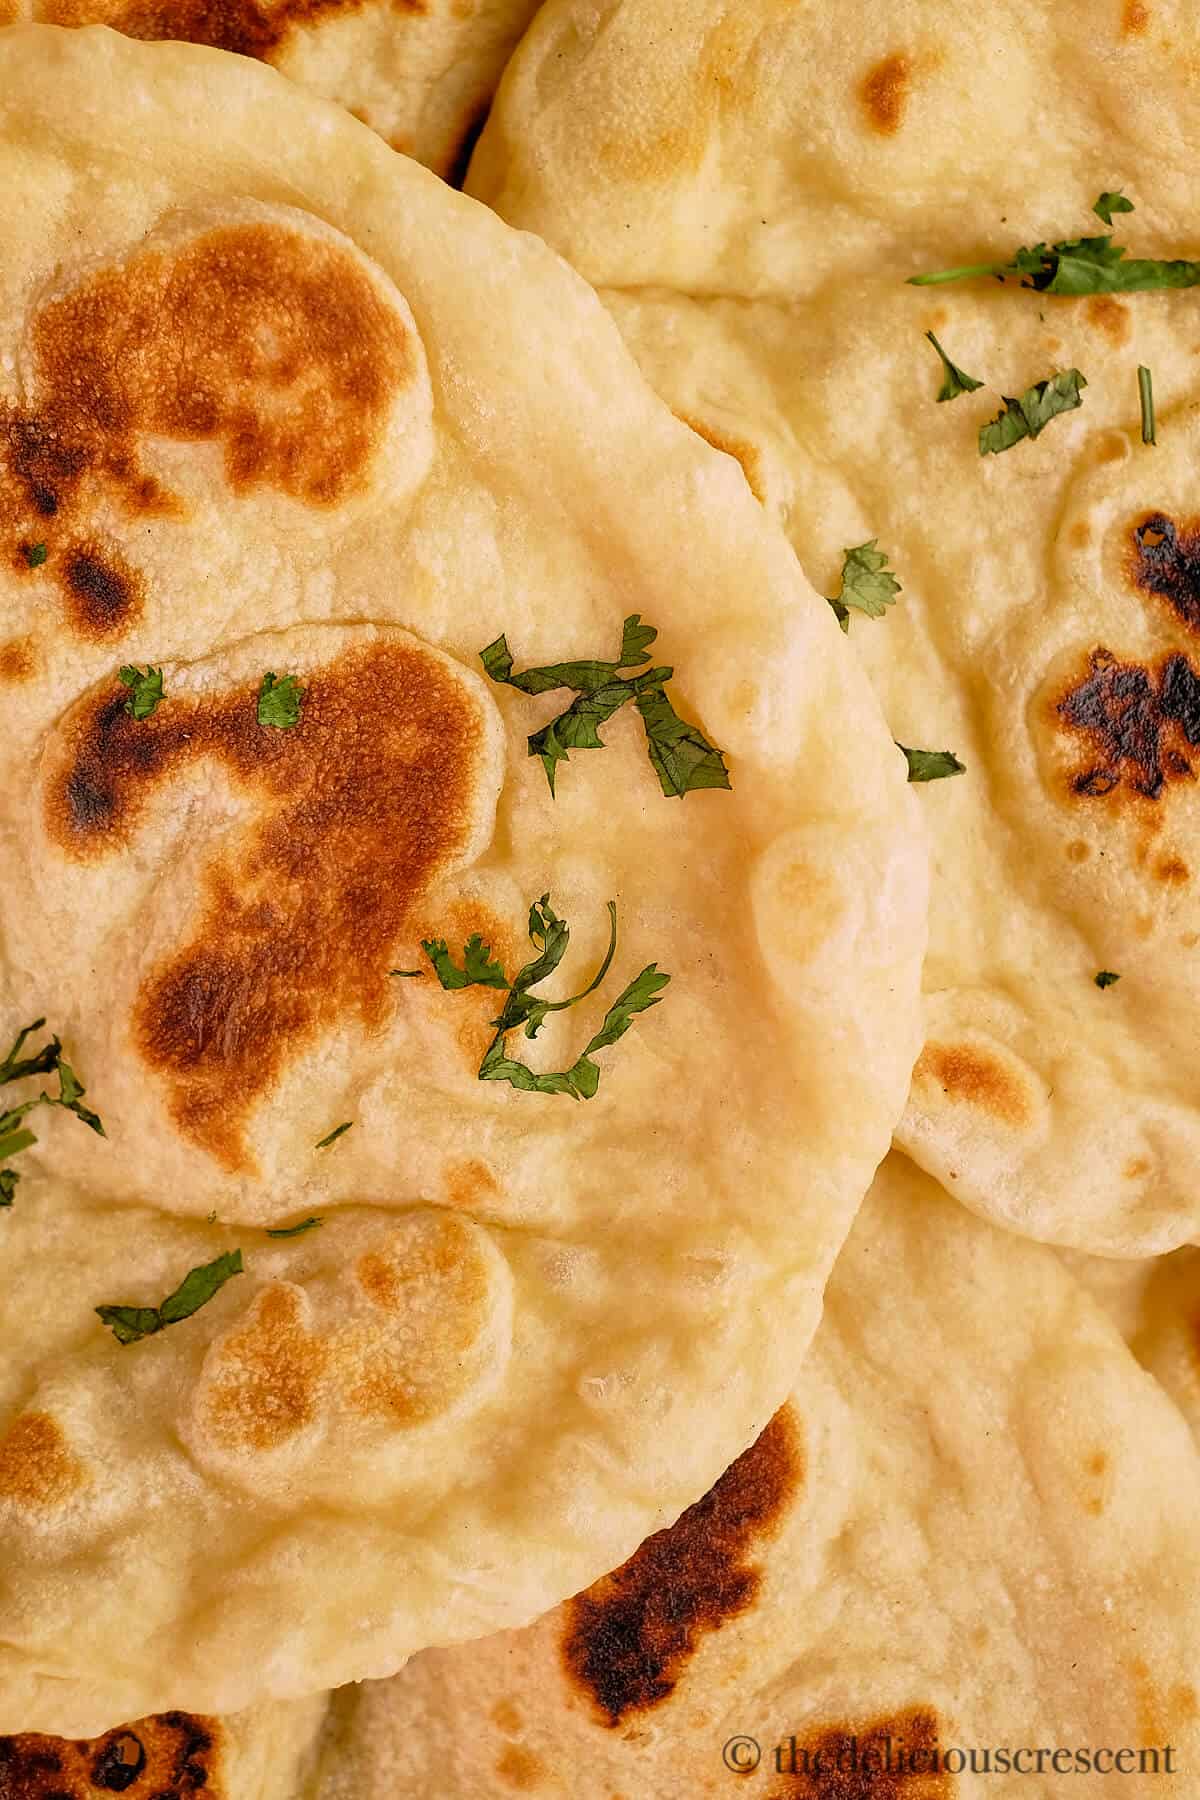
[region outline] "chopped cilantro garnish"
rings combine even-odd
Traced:
[[[0,1067],[0,1086],[38,1074],[56,1074],[60,1091],[53,1096],[43,1090],[36,1096],[0,1113],[0,1161],[13,1156],[37,1143],[36,1135],[22,1123],[26,1115],[40,1105],[59,1106],[70,1111],[99,1135],[105,1136],[103,1124],[98,1115],[81,1103],[85,1088],[62,1055],[61,1041],[56,1035],[31,1055],[22,1055],[26,1040],[45,1026],[44,1017],[19,1031]],[[0,1206],[11,1206],[18,1175],[14,1170],[0,1168]]]
[[[322,1149],[329,1146],[351,1129],[354,1121],[343,1121],[316,1143],[315,1148]]]
[[[930,751],[897,744],[908,762],[908,779],[910,783],[933,781],[965,772],[965,767],[952,752],[944,751]]]
[[[1099,989],[1104,989],[1118,982],[1121,978],[1119,974],[1108,970],[1100,970],[1094,977],[1095,984]]]
[[[389,971],[389,976],[399,978],[421,978],[425,972],[419,969],[406,970],[397,968]]]
[[[34,544],[27,543],[20,546],[28,567],[35,568],[43,566],[47,560],[48,554],[48,546],[44,541]]]
[[[1133,203],[1120,191],[1106,191],[1101,194],[1093,205],[1092,210],[1105,224],[1111,226],[1113,213],[1131,213],[1134,209]]]
[[[132,690],[130,699],[126,700],[124,710],[136,720],[141,720],[151,716],[164,696],[162,669],[153,667],[142,669],[135,666],[123,666],[119,672],[120,681]]]
[[[680,718],[664,689],[674,674],[673,667],[659,666],[628,677],[620,672],[650,660],[649,646],[658,637],[655,628],[642,625],[639,613],[624,619],[620,657],[614,662],[583,660],[540,666],[515,675],[512,655],[503,634],[479,653],[485,671],[492,680],[533,696],[564,688],[575,689],[576,697],[565,710],[527,739],[529,754],[540,757],[553,795],[558,765],[574,750],[605,748],[598,731],[627,701],[634,700],[645,730],[648,756],[665,796],[676,797],[703,788],[730,788],[723,753],[710,744],[698,727]]]
[[[601,1026],[568,1070],[540,1074],[506,1053],[505,1037],[520,1026],[527,1038],[534,1039],[549,1014],[578,1004],[601,985],[612,963],[617,947],[616,903],[609,901],[610,944],[597,973],[582,991],[558,1002],[537,998],[529,991],[551,975],[561,962],[569,941],[569,926],[554,911],[546,894],[529,908],[529,937],[537,953],[509,983],[500,964],[491,958],[491,948],[475,936],[466,945],[461,969],[450,957],[443,940],[428,940],[422,945],[443,987],[452,990],[474,985],[504,988],[508,994],[500,1014],[491,1021],[496,1031],[478,1070],[478,1080],[505,1080],[521,1091],[592,1098],[597,1090],[602,1069],[591,1059],[596,1051],[616,1043],[628,1029],[637,1014],[657,1004],[671,977],[658,971],[657,964],[647,965],[626,987],[607,1012]]]
[[[295,675],[288,675],[277,679],[272,671],[263,676],[257,703],[257,720],[260,725],[283,729],[294,727],[300,720],[303,692]]]
[[[1003,279],[1020,275],[1024,286],[1046,293],[1073,295],[1143,291],[1192,287],[1200,283],[1200,262],[1185,260],[1128,259],[1125,247],[1114,245],[1111,234],[1019,248],[1009,261],[967,265],[907,278],[912,285],[934,285],[987,276]],[[1091,209],[1110,226],[1112,212],[1133,212],[1133,205],[1119,193],[1104,192]]]
[[[1003,396],[1004,406],[995,419],[982,426],[979,433],[979,455],[1002,453],[1026,438],[1036,438],[1053,417],[1082,406],[1081,391],[1087,384],[1086,379],[1077,368],[1059,372],[1035,384],[1019,397]]]
[[[281,1228],[266,1228],[266,1235],[271,1238],[284,1239],[299,1236],[314,1228],[320,1227],[323,1223],[323,1218],[319,1216],[311,1216],[293,1226]]]
[[[962,394],[979,389],[984,383],[972,377],[951,361],[932,331],[928,330],[924,335],[934,348],[941,360],[943,371],[943,383],[936,397],[939,403],[952,400]]]
[[[901,591],[901,585],[887,568],[888,556],[876,548],[877,538],[856,547],[844,549],[840,596],[827,598],[844,632],[849,630],[849,608],[856,608],[871,617],[881,617]]]
[[[1156,425],[1151,370],[1143,365],[1139,365],[1137,370],[1141,416],[1141,434],[1143,443],[1151,446],[1156,445]]]
[[[243,1272],[242,1252],[237,1250],[220,1255],[210,1263],[192,1269],[174,1291],[157,1307],[118,1305],[101,1305],[93,1309],[122,1345],[128,1345],[160,1331],[191,1316],[208,1302],[231,1277]]]

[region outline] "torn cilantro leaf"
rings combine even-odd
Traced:
[[[853,608],[873,617],[881,617],[902,590],[901,585],[887,568],[888,555],[877,550],[877,538],[856,547],[844,549],[840,596],[827,598],[844,632],[849,630],[849,609]]]
[[[58,1074],[59,1094],[52,1095],[43,1090],[36,1096],[0,1113],[0,1161],[14,1156],[38,1142],[34,1132],[22,1123],[26,1115],[40,1105],[60,1106],[72,1112],[99,1135],[105,1136],[103,1124],[98,1115],[82,1104],[82,1096],[86,1090],[62,1055],[61,1041],[56,1035],[31,1055],[22,1055],[27,1039],[45,1026],[44,1017],[19,1030],[0,1066],[0,1085],[38,1074]],[[0,1206],[11,1206],[18,1175],[14,1170],[0,1168]]]
[[[967,265],[907,278],[910,285],[935,285],[988,276],[1003,280],[1014,275],[1026,278],[1022,284],[1039,292],[1073,295],[1143,291],[1191,287],[1200,283],[1200,262],[1184,260],[1127,259],[1126,247],[1114,245],[1111,235],[1103,235],[1019,248],[1009,261]],[[1113,205],[1112,211],[1132,210],[1132,206]],[[1122,197],[1105,194],[1100,199],[1114,201]]]
[[[979,380],[973,378],[951,361],[933,332],[929,329],[924,335],[934,348],[941,360],[943,371],[943,383],[936,397],[939,403],[952,400],[962,394],[979,389],[984,384]]]
[[[1144,444],[1152,446],[1156,445],[1156,427],[1152,380],[1152,374],[1149,368],[1139,364],[1137,370],[1141,416],[1141,437]]]
[[[909,783],[926,782],[956,775],[965,772],[965,767],[954,754],[947,751],[932,751],[904,746],[897,742],[897,747],[903,752],[908,764],[908,779]]]
[[[445,941],[440,939],[422,941],[422,948],[431,961],[442,987],[448,990],[457,990],[476,985],[483,985],[508,990],[509,984],[501,964],[491,958],[491,944],[485,944],[479,934],[472,934],[464,947],[464,962],[461,968],[455,964]],[[405,973],[420,974],[420,970]]]
[[[526,1038],[534,1039],[549,1013],[573,1007],[594,992],[606,978],[617,948],[616,902],[609,901],[610,943],[594,978],[579,992],[556,1002],[535,997],[530,990],[553,973],[563,958],[569,942],[569,926],[554,910],[546,893],[530,906],[529,937],[537,954],[518,973],[512,983],[488,981],[484,985],[502,985],[508,994],[500,1014],[491,1021],[496,1030],[478,1070],[479,1081],[503,1080],[521,1091],[568,1095],[579,1100],[594,1097],[602,1070],[592,1059],[593,1053],[619,1041],[637,1014],[656,1004],[670,977],[651,964],[640,972],[610,1007],[601,1026],[569,1070],[538,1073],[507,1053],[505,1040],[510,1032],[523,1026]],[[461,988],[472,984],[464,972],[470,966],[470,945],[466,946],[463,971],[452,962],[441,939],[422,944],[445,988]],[[498,964],[487,962],[487,946],[476,955],[484,968],[502,973]]]
[[[652,681],[648,675],[637,679],[636,707],[645,727],[648,755],[666,797],[680,797],[690,791],[708,788],[731,788],[723,753],[708,742],[698,727],[682,719],[676,712],[663,684]]]
[[[48,554],[48,546],[44,541],[34,544],[25,543],[21,547],[27,566],[32,569],[43,566],[47,560]]]
[[[995,419],[982,426],[979,433],[979,455],[1002,453],[1026,438],[1036,438],[1053,417],[1082,406],[1081,391],[1088,383],[1077,368],[1057,373],[1035,384],[1019,397],[1003,396],[1004,406]]]
[[[324,1222],[322,1216],[311,1216],[293,1226],[282,1228],[267,1228],[265,1233],[269,1238],[284,1239],[299,1236],[314,1228],[320,1227]]]
[[[119,672],[119,679],[124,685],[132,690],[130,698],[126,700],[124,710],[136,720],[142,720],[152,715],[157,706],[164,697],[162,668],[152,667],[141,669],[135,666],[123,666]]]
[[[1129,213],[1134,211],[1134,204],[1120,191],[1106,191],[1101,193],[1091,209],[1106,225],[1112,226],[1112,213]]]
[[[1121,978],[1119,974],[1108,970],[1100,970],[1094,977],[1095,984],[1099,989],[1104,989],[1118,982]]]
[[[582,660],[541,666],[516,674],[506,637],[501,635],[479,653],[487,676],[533,697],[560,688],[575,689],[576,697],[567,708],[527,739],[529,755],[540,757],[552,795],[556,792],[557,767],[574,750],[605,748],[598,729],[629,701],[634,700],[646,733],[647,753],[666,797],[679,797],[695,789],[730,786],[722,752],[709,743],[697,725],[688,724],[676,712],[664,689],[675,670],[666,666],[652,668],[632,677],[621,674],[650,660],[650,646],[658,636],[655,628],[642,624],[640,613],[624,619],[620,654],[616,661]]]
[[[322,1149],[329,1146],[351,1129],[354,1121],[342,1122],[316,1143],[315,1148]]]
[[[299,722],[303,695],[296,676],[288,675],[277,679],[272,671],[263,676],[257,703],[257,720],[260,725],[283,729],[294,727]]]
[[[208,1302],[230,1278],[243,1272],[242,1251],[236,1250],[221,1255],[209,1263],[192,1269],[174,1291],[157,1307],[142,1307],[123,1305],[101,1305],[93,1309],[122,1345],[128,1345],[160,1331],[191,1316]]]

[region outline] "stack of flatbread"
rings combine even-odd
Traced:
[[[300,6],[38,0],[0,27],[0,972],[0,1331],[0,1800],[720,1800],[1082,1800],[1200,1794],[1200,920],[1200,188],[1200,26],[1180,0],[888,0],[833,9],[798,0],[413,0]]]

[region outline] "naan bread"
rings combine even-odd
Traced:
[[[505,63],[537,7],[539,0],[1,0],[0,24],[33,19],[63,26],[106,25],[138,40],[176,39],[219,48],[268,62],[315,94],[336,102],[377,131],[395,149],[412,156],[449,180],[460,181]]]
[[[1200,13],[1169,0],[1081,5],[886,3],[862,8],[682,0],[665,31],[656,0],[554,0],[521,46],[474,161],[469,186],[516,224],[540,232],[595,282],[649,379],[679,415],[742,463],[751,488],[781,521],[818,592],[837,595],[843,548],[877,538],[904,589],[882,622],[852,614],[849,649],[867,664],[895,734],[906,745],[957,752],[967,772],[921,791],[936,843],[926,1035],[899,1143],[972,1208],[1026,1234],[1118,1257],[1162,1252],[1200,1235],[1200,1095],[1193,1039],[1200,988],[1200,537],[1194,488],[1200,424],[1194,292],[1064,298],[991,282],[913,289],[909,273],[1006,258],[1019,245],[1104,231],[1088,210],[1099,189],[1124,186],[1138,210],[1113,222],[1132,255],[1173,257],[1197,252],[1194,146],[1200,134]],[[980,458],[976,434],[1008,395],[1073,364],[1087,377],[1081,407],[1004,454]],[[939,407],[940,365],[922,334],[934,330],[955,362],[989,387]],[[1136,366],[1153,370],[1158,447],[1141,444]],[[1093,981],[1102,969],[1122,978],[1103,991]]]
[[[702,1501],[609,1577],[524,1631],[417,1657],[398,1678],[338,1695],[322,1755],[321,1800],[472,1800],[527,1791],[543,1800],[666,1800],[743,1792],[767,1800],[846,1800],[853,1794],[927,1800],[1192,1793],[1200,1733],[1196,1675],[1200,1653],[1200,1464],[1182,1419],[1054,1254],[975,1220],[897,1154],[884,1166],[831,1279],[824,1318],[794,1393],[764,1433]],[[1095,1768],[1096,1750],[1128,1751],[1122,1763]],[[1038,1747],[1068,1760],[1033,1762]]]
[[[1064,1253],[1073,1272],[1083,1281],[1119,1329],[1142,1364],[1162,1383],[1200,1440],[1200,1250],[1188,1246],[1167,1257],[1135,1262],[1121,1262]]]
[[[3,1232],[6,1278],[0,1293],[0,1729],[85,1735],[172,1706],[218,1714],[395,1669],[411,1651],[532,1618],[612,1565],[699,1494],[763,1426],[790,1386],[830,1267],[901,1108],[917,1037],[926,853],[900,758],[831,618],[732,466],[677,422],[645,386],[594,296],[554,257],[267,69],[192,46],[137,45],[114,34],[20,27],[0,36],[0,180],[13,226],[1,268],[5,685],[0,767],[6,1020],[51,1022],[108,1134],[42,1108]],[[664,798],[631,707],[558,770],[556,800],[524,740],[558,708],[482,678],[477,652],[506,631],[519,665],[616,654],[626,614],[658,627],[679,709],[728,754],[732,788]],[[547,891],[576,934],[546,997],[578,993],[601,963],[614,899],[620,948],[602,991],[506,1048],[542,1072],[572,1064],[624,984],[653,961],[672,978],[658,1005],[596,1056],[600,1091],[586,1102],[476,1079],[501,996],[440,989],[421,941],[481,934],[514,977],[531,901]],[[98,1304],[156,1308],[189,1271],[237,1249],[246,1263],[194,1317],[123,1347],[94,1315]],[[258,724],[256,695],[266,673],[299,678],[304,710],[291,729]],[[120,667],[161,668],[166,699],[138,720]]]
[[[26,1734],[0,1738],[0,1800],[96,1800],[96,1796],[120,1792],[128,1800],[255,1800],[298,1800],[310,1787],[319,1732],[327,1709],[325,1696],[288,1703],[269,1703],[221,1720],[177,1712],[137,1720],[89,1741]]]

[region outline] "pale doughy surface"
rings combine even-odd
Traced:
[[[553,257],[270,70],[193,46],[139,45],[111,33],[21,26],[0,35],[0,178],[11,232],[0,274],[0,527],[4,531],[0,836],[8,870],[1,920],[7,1027],[46,1015],[108,1132],[43,1108],[3,1230],[6,1278],[0,1293],[0,1730],[87,1736],[170,1707],[217,1714],[395,1670],[413,1650],[525,1621],[592,1579],[693,1500],[764,1425],[790,1386],[831,1264],[899,1115],[916,1046],[926,878],[920,820],[867,680],[736,469],[677,422],[645,386],[594,296]],[[421,939],[483,933],[514,974],[531,900],[547,890],[575,932],[555,993],[581,988],[603,955],[610,898],[621,928],[611,987],[511,1046],[541,1070],[572,1061],[622,984],[653,960],[672,975],[665,998],[599,1057],[600,1091],[585,1103],[476,1080],[498,998],[388,975],[422,963]],[[733,788],[664,798],[632,716],[559,771],[557,800],[524,742],[552,707],[483,680],[477,652],[503,630],[520,665],[615,653],[631,612],[658,628],[678,707],[727,752]],[[102,1327],[97,1304],[158,1305],[190,1269],[237,1247],[247,1267],[187,1321],[126,1347]],[[305,708],[294,730],[259,726],[254,696],[267,671],[298,676]],[[119,666],[160,666],[167,698],[141,722],[125,713]],[[313,1213],[325,1223],[294,1239],[264,1235]]]
[[[414,157],[447,179],[459,180],[508,56],[537,8],[538,0],[12,0],[0,12],[1,21],[36,20],[64,26],[106,25],[136,39],[189,41],[260,59],[272,65],[316,95],[335,101],[373,128],[396,150]]]
[[[514,59],[467,184],[516,224],[539,232],[596,283],[646,375],[677,413],[742,464],[751,488],[782,523],[817,591],[836,595],[843,548],[877,537],[904,589],[883,621],[854,615],[850,635],[901,742],[958,753],[967,773],[921,790],[936,864],[925,984],[927,1041],[897,1141],[971,1207],[1025,1234],[1114,1256],[1150,1255],[1193,1240],[1200,1231],[1200,1105],[1193,1032],[1200,987],[1200,711],[1193,702],[1200,615],[1194,488],[1200,398],[1194,292],[1064,298],[991,283],[912,289],[909,273],[1006,257],[1019,245],[1103,232],[1089,206],[1101,189],[1123,187],[1137,207],[1112,227],[1134,257],[1196,253],[1194,144],[1200,134],[1197,13],[1169,0],[973,7],[964,0],[888,0],[870,9],[685,0],[666,21],[653,0],[553,0]],[[1003,455],[979,457],[976,432],[1008,395],[1073,364],[1087,377],[1082,407]],[[941,406],[929,328],[984,389]],[[1140,442],[1137,364],[1153,370],[1159,444]],[[1096,989],[1100,969],[1120,973],[1119,985]]]
[[[897,1153],[884,1166],[832,1275],[824,1317],[794,1393],[772,1425],[704,1500],[613,1575],[526,1630],[416,1657],[396,1679],[336,1695],[322,1751],[321,1800],[475,1800],[524,1790],[552,1800],[675,1800],[682,1794],[805,1800],[910,1791],[926,1800],[1191,1793],[1198,1742],[1196,1581],[1200,1486],[1197,1449],[1178,1414],[1055,1254],[975,1220]],[[931,1750],[1065,1749],[1062,1762],[930,1771]],[[851,1740],[880,1759],[889,1735],[892,1753],[924,1752],[924,1774],[854,1776],[835,1761]],[[1075,1756],[1127,1746],[1134,1760],[1096,1772]],[[823,1779],[805,1777],[800,1751],[827,1757]]]

